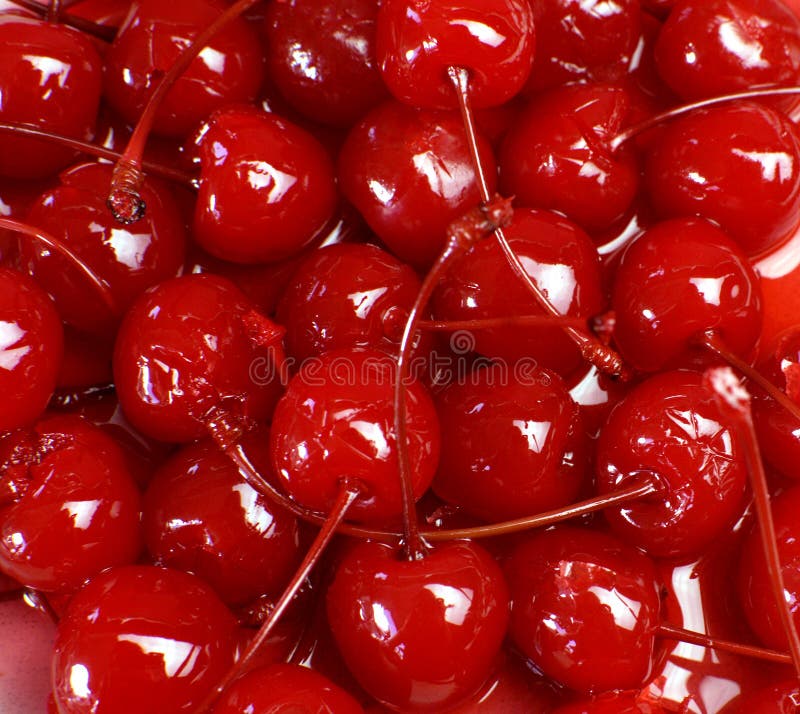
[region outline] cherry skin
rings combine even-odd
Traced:
[[[781,0],[681,0],[676,2],[660,32],[655,51],[658,70],[663,79],[678,96],[689,101],[731,93],[766,85],[792,86],[800,82],[800,20]]]
[[[37,419],[45,409],[54,389],[63,354],[63,327],[50,298],[33,280],[19,272],[6,268],[0,268],[0,392],[4,395],[0,403],[0,431],[28,425]]]
[[[290,495],[306,507],[321,512],[329,512],[345,479],[356,481],[363,489],[361,496],[349,509],[349,516],[356,520],[374,523],[394,522],[402,511],[392,404],[396,366],[394,359],[378,351],[353,349],[325,353],[317,359],[306,362],[289,384],[274,413],[271,432],[272,458],[275,472]],[[427,489],[433,477],[439,457],[439,426],[434,406],[424,387],[415,381],[408,386],[408,444],[415,497],[419,498]]]
[[[92,138],[101,95],[102,62],[91,41],[80,33],[65,26],[10,14],[2,14],[0,20],[0,64],[4,69],[0,87],[0,95],[4,98],[0,107],[0,121],[20,122],[72,138],[86,141]],[[40,178],[56,172],[73,160],[74,151],[46,142],[3,131],[0,135],[0,174],[15,178]]]
[[[528,537],[513,549],[504,565],[511,596],[511,621],[509,631],[512,641],[546,675],[574,690],[590,693],[639,687],[650,675],[655,645],[655,632],[660,620],[660,595],[655,568],[647,558],[634,548],[604,533],[576,528],[560,528]]]
[[[193,220],[193,235],[202,248],[218,258],[239,263],[277,262],[297,254],[320,233],[335,211],[336,193],[333,167],[326,151],[310,134],[278,116],[247,107],[221,110],[210,117],[201,130],[196,141],[201,162],[200,188]]]
[[[345,197],[357,208],[368,224],[395,255],[417,267],[428,267],[444,248],[447,226],[481,201],[464,129],[458,117],[451,113],[420,111],[390,100],[376,108],[351,130],[339,156],[339,182]],[[496,171],[491,147],[483,137],[478,136],[478,147],[491,192],[496,188]]]
[[[134,304],[125,317],[118,333],[113,362],[115,383],[121,406],[130,423],[145,435],[161,441],[186,442],[204,437],[208,433],[205,419],[211,409],[222,408],[223,401],[233,414],[261,420],[270,414],[280,386],[271,370],[269,345],[280,339],[282,329],[257,313],[242,293],[228,280],[208,275],[189,275],[169,280],[145,292]],[[262,339],[262,332],[267,333],[267,345]]]
[[[109,164],[81,164],[61,173],[60,185],[41,194],[28,213],[28,222],[60,240],[88,265],[97,276],[108,285],[118,311],[118,315],[111,315],[94,288],[64,257],[33,241],[21,241],[19,264],[51,294],[64,321],[75,328],[94,333],[112,333],[122,314],[145,289],[177,275],[184,262],[186,234],[180,215],[167,187],[157,180],[147,179],[141,187],[142,195],[148,206],[146,217],[131,228],[120,225],[111,215],[105,203],[113,170]]]
[[[737,703],[737,707],[729,714],[796,714],[800,701],[800,690],[796,679],[789,679],[753,692],[743,697]]]
[[[700,553],[734,524],[744,510],[747,485],[746,466],[732,431],[716,404],[712,394],[702,386],[702,374],[689,371],[660,373],[637,386],[616,405],[599,437],[596,461],[597,487],[601,494],[620,488],[632,476],[650,473],[657,477],[662,492],[623,505],[606,509],[604,513],[617,535],[659,557],[678,557]]]
[[[53,688],[59,711],[64,714],[130,714],[152,710],[155,703],[163,714],[191,712],[234,662],[237,632],[236,620],[210,588],[198,578],[177,571],[149,566],[131,566],[109,570],[96,577],[73,598],[58,626],[53,661]]]
[[[377,4],[369,0],[291,0],[283,3],[272,3],[268,8],[265,25],[270,76],[286,100],[298,111],[313,120],[344,127],[351,125],[388,95],[378,70],[375,52]]]
[[[285,341],[287,353],[300,363],[328,351],[355,347],[379,349],[391,354],[396,354],[405,321],[420,288],[420,282],[415,271],[376,246],[345,243],[326,247],[313,251],[297,270],[283,294],[277,310],[277,319],[287,329]]]
[[[552,714],[666,714],[666,711],[657,705],[641,700],[638,693],[624,692],[616,694],[611,694],[588,700],[565,705],[554,709]]]
[[[339,563],[326,597],[328,619],[339,651],[361,686],[374,698],[395,710],[442,711],[474,693],[489,676],[503,639],[508,621],[508,593],[501,571],[488,553],[474,543],[456,542],[437,547],[420,561],[398,560],[394,547],[374,542],[363,542],[354,546]]]
[[[288,711],[304,711],[322,714],[363,714],[363,708],[350,694],[313,670],[290,664],[275,664],[249,673],[234,683],[213,710],[215,714],[238,714],[249,711],[261,714],[281,714]]]
[[[451,504],[461,506],[466,512],[491,522],[509,520],[571,504],[581,492],[588,465],[587,445],[579,408],[572,400],[561,378],[545,370],[517,376],[500,364],[477,371],[463,382],[452,384],[437,396],[436,404],[442,431],[442,447],[439,469],[433,483],[433,489],[439,497]]]
[[[713,330],[729,350],[745,360],[750,359],[760,334],[762,321],[760,285],[756,274],[740,248],[722,231],[709,222],[698,219],[676,219],[660,223],[645,231],[626,248],[616,271],[611,293],[612,305],[616,318],[614,333],[615,344],[626,362],[637,370],[652,372],[673,367],[706,364],[708,352],[695,346],[694,341],[708,330]]]
[[[717,222],[749,255],[761,254],[778,245],[791,234],[798,225],[800,206],[800,137],[794,125],[780,112],[758,103],[726,103],[696,111],[676,119],[665,126],[645,158],[645,182],[649,197],[658,213],[665,218],[698,215]],[[724,141],[713,140],[724,136]]]
[[[8,433],[0,444],[0,469],[6,489],[13,485],[13,494],[4,494],[4,506],[0,512],[0,570],[27,586],[47,592],[76,590],[88,578],[109,567],[134,563],[141,552],[140,496],[120,447],[100,429],[80,417],[66,415],[43,418],[31,428]]]
[[[567,219],[549,211],[518,209],[505,232],[510,245],[522,261],[531,277],[546,294],[555,308],[563,314],[588,318],[603,311],[604,302],[598,254],[588,235]],[[456,261],[442,280],[434,296],[434,314],[437,320],[466,320],[505,316],[542,314],[541,310],[511,268],[496,241],[490,239],[475,245],[469,253]],[[546,368],[567,376],[583,363],[576,345],[558,328],[537,328],[504,327],[478,330],[474,334],[474,349],[486,357],[505,360],[511,368],[516,363]]]
[[[247,604],[263,594],[277,595],[289,580],[301,556],[299,526],[294,517],[259,494],[242,480],[236,468],[211,440],[207,440],[183,448],[157,471],[145,494],[143,522],[148,551],[156,564],[191,572],[208,582],[226,604],[231,606]],[[258,464],[262,473],[269,462],[267,434],[261,431],[246,440],[248,457]]]
[[[216,0],[176,0],[167,4],[156,0],[142,0],[133,5],[106,56],[104,97],[114,109],[133,125],[137,122],[147,102],[160,80],[189,42],[216,19],[225,9],[225,4]],[[264,59],[257,35],[243,19],[237,19],[217,34],[172,87],[158,110],[153,130],[158,134],[173,137],[183,137],[195,130],[200,122],[222,105],[255,100],[261,85],[264,72]]]

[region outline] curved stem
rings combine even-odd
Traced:
[[[721,410],[731,419],[748,467],[764,554],[770,581],[782,624],[788,639],[792,662],[796,673],[800,678],[800,639],[786,595],[767,481],[752,419],[750,395],[729,367],[709,369],[704,376],[704,383],[712,391]]]
[[[109,43],[113,41],[117,32],[116,28],[100,25],[84,18],[61,12],[58,19],[60,23],[71,27],[91,36]],[[29,10],[43,18],[47,17],[49,10],[49,6],[43,5],[36,0],[9,0],[14,4]]]
[[[586,329],[586,320],[576,317],[564,315],[555,316],[547,315],[528,315],[526,316],[515,316],[491,318],[485,318],[470,320],[450,320],[436,321],[422,320],[418,321],[418,327],[423,330],[438,331],[473,330],[492,329],[502,327],[562,327],[567,326]]]
[[[230,684],[243,672],[269,636],[297,592],[306,580],[340,525],[349,509],[358,498],[361,492],[357,485],[349,485],[345,483],[340,491],[329,515],[305,556],[301,564],[267,618],[249,644],[239,660],[228,672],[223,679],[200,706],[195,710],[199,714],[207,711]]]
[[[731,642],[671,625],[663,622],[658,628],[657,633],[659,637],[727,652],[748,657],[781,664],[792,664],[792,659],[790,655],[759,647]]]
[[[116,165],[108,200],[109,207],[116,219],[125,224],[134,223],[143,217],[146,209],[144,202],[139,193],[143,152],[148,137],[153,126],[158,109],[175,82],[187,69],[214,36],[260,0],[238,0],[219,15],[215,21],[198,34],[178,57],[160,81],[144,109],[122,156]]]
[[[93,269],[68,247],[62,242],[43,230],[11,218],[0,218],[0,229],[5,229],[19,233],[35,240],[69,260],[84,276],[91,285],[114,316],[119,316],[120,312],[115,299],[107,283],[95,273]]]

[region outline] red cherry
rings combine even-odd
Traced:
[[[750,359],[761,331],[761,292],[757,276],[744,254],[728,236],[712,224],[698,219],[677,219],[661,223],[647,230],[628,246],[618,266],[612,288],[612,305],[616,318],[613,338],[626,363],[643,372],[707,362],[707,351],[693,344],[708,330],[713,330],[733,353],[745,360]]]
[[[797,228],[800,212],[800,138],[793,124],[780,112],[759,104],[738,102],[705,108],[675,119],[664,127],[646,157],[645,179],[649,196],[658,213],[665,218],[698,215],[716,222],[750,255],[766,252],[787,238]]]
[[[363,709],[352,696],[329,680],[310,669],[290,664],[276,664],[249,673],[234,683],[214,709],[214,714],[239,714],[250,711],[260,714],[280,714],[291,711],[316,712],[320,714],[363,714]]]
[[[78,32],[62,25],[4,13],[0,18],[0,64],[3,68],[3,77],[0,81],[0,121],[20,122],[80,140],[91,140],[99,105],[102,76],[102,62],[91,41]],[[0,136],[0,174],[16,178],[37,178],[52,174],[69,163],[75,157],[72,150],[54,146],[50,143],[2,132]]]
[[[0,511],[0,569],[26,586],[45,591],[75,590],[88,578],[111,566],[134,563],[141,551],[140,496],[119,446],[99,428],[76,416],[56,416],[40,420],[32,429],[9,433],[0,444],[0,469],[6,482],[13,479],[17,490],[12,503]]]
[[[3,396],[0,402],[0,432],[30,424],[42,414],[54,390],[63,352],[63,329],[52,302],[37,284],[25,275],[6,268],[0,268],[0,392]]]
[[[61,714],[139,714],[156,706],[164,713],[192,712],[202,698],[234,661],[237,631],[236,621],[210,588],[197,578],[177,571],[146,566],[114,568],[96,577],[72,599],[58,627],[53,663],[54,694]]]
[[[166,3],[155,0],[139,0],[132,8],[106,55],[104,95],[113,108],[132,124],[136,123],[160,80],[189,42],[225,10],[225,4],[216,0],[176,0]],[[251,101],[256,98],[263,78],[264,58],[257,36],[244,20],[237,19],[216,35],[172,87],[157,112],[153,131],[162,135],[182,137],[193,131],[206,116],[224,104]]]
[[[547,296],[552,305],[562,314],[584,317],[595,315],[604,308],[598,254],[589,237],[573,223],[551,212],[519,209],[505,232],[511,246],[526,267],[526,271]],[[469,253],[453,264],[434,296],[434,314],[438,320],[466,320],[525,314],[542,314],[541,310],[508,264],[499,245],[493,239],[476,244]],[[583,363],[578,347],[558,328],[536,328],[503,327],[481,330],[474,333],[474,349],[487,357],[505,360],[510,366],[521,361],[526,365],[543,367],[567,376]]]
[[[550,92],[530,103],[516,119],[503,142],[499,158],[502,190],[508,195],[515,195],[520,205],[558,210],[590,232],[603,230],[622,219],[629,210],[638,190],[639,172],[634,155],[625,149],[614,153],[609,142],[627,122],[629,104],[628,93],[621,88],[603,85],[574,85]]]
[[[184,442],[196,440],[208,434],[206,418],[210,410],[220,408],[223,403],[236,414],[258,419],[265,418],[271,412],[280,386],[271,367],[270,346],[280,339],[282,329],[257,313],[242,293],[227,280],[209,275],[189,275],[166,281],[144,293],[128,312],[119,330],[114,357],[114,378],[121,406],[133,426],[147,436],[163,441]],[[262,342],[261,329],[268,334]]]
[[[397,560],[395,547],[365,541],[355,546],[340,562],[326,596],[328,618],[339,650],[358,681],[373,697],[395,710],[412,708],[416,711],[442,711],[475,692],[488,677],[504,636],[508,619],[507,589],[498,566],[482,548],[469,542],[457,542],[438,547],[420,561]]]
[[[466,136],[458,117],[450,113],[422,111],[390,101],[373,110],[351,131],[339,157],[339,179],[343,193],[356,207],[369,225],[394,254],[415,266],[422,267],[430,265],[444,248],[447,226],[481,201]],[[496,183],[494,161],[490,145],[483,137],[478,137],[478,147],[492,193]]]
[[[733,711],[739,714],[796,714],[800,705],[800,690],[797,679],[789,679],[745,695],[737,703],[738,708]]]
[[[296,519],[284,510],[273,505],[244,482],[235,467],[213,442],[208,440],[183,448],[158,470],[148,488],[144,503],[143,520],[148,551],[156,563],[194,573],[210,584],[227,605],[247,604],[262,594],[277,595],[289,580],[300,559],[300,536]],[[263,469],[269,462],[266,432],[258,432],[246,440],[248,456]],[[257,450],[264,453],[256,459]]]
[[[659,587],[654,566],[639,551],[604,533],[571,528],[562,528],[530,536],[513,549],[505,565],[512,600],[510,634],[513,643],[548,676],[575,690],[587,692],[639,687],[651,674],[656,632],[660,618]]]
[[[597,454],[597,488],[601,494],[618,488],[633,476],[648,473],[655,475],[662,488],[660,493],[603,512],[619,536],[642,547],[654,556],[675,557],[699,553],[733,525],[743,512],[747,485],[747,469],[731,428],[710,393],[702,384],[702,375],[696,372],[678,371],[656,375],[636,387],[616,405],[600,435]]]
[[[466,382],[450,384],[437,398],[437,409],[442,430],[442,448],[439,469],[433,483],[434,490],[439,497],[487,521],[510,520],[571,504],[581,492],[588,465],[586,439],[578,407],[572,400],[560,377],[547,371],[533,371],[526,375],[515,376],[503,365],[495,365],[472,374]]]
[[[323,354],[319,359],[307,361],[290,383],[273,416],[271,435],[272,455],[275,471],[290,495],[306,507],[317,511],[329,512],[346,479],[361,485],[362,493],[349,512],[354,519],[374,523],[394,522],[402,511],[392,404],[396,367],[395,361],[383,353],[371,350],[342,350]],[[433,403],[423,386],[414,381],[408,388],[408,417],[407,428],[415,496],[419,498],[429,486],[439,460],[439,426]]]
[[[202,167],[199,192],[193,220],[194,236],[201,247],[216,257],[239,263],[275,262],[296,255],[320,233],[335,211],[336,192],[331,161],[324,148],[307,132],[279,117],[249,107],[222,110],[212,115],[204,125],[196,140]]]
[[[674,6],[661,30],[656,47],[656,58],[660,75],[675,93],[688,101],[737,92],[765,85],[791,86],[800,82],[800,19],[779,0],[679,0]]]

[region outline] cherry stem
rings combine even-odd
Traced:
[[[99,39],[109,43],[113,41],[117,32],[117,28],[100,25],[84,18],[66,13],[61,13],[57,16],[60,24],[66,25]],[[50,6],[45,6],[36,0],[9,0],[14,4],[29,10],[43,18],[47,17],[49,22]]]
[[[763,390],[774,400],[796,418],[800,420],[800,407],[781,390],[749,364],[730,351],[721,340],[718,334],[713,331],[708,331],[696,338],[696,343],[712,352],[727,362],[748,379],[759,386]]]
[[[47,14],[46,18],[48,22],[52,23],[56,23],[60,22],[60,18],[62,10],[62,4],[61,0],[50,0]]]
[[[349,509],[361,494],[361,490],[357,485],[344,481],[330,513],[326,519],[323,527],[317,534],[297,571],[255,636],[249,643],[241,657],[197,710],[198,714],[207,711],[230,684],[243,672],[262,646],[319,560],[344,518]]]
[[[145,203],[138,192],[142,181],[141,168],[145,145],[155,120],[156,114],[164,99],[176,81],[189,67],[194,60],[214,36],[260,0],[238,0],[218,16],[216,20],[199,33],[181,53],[162,78],[147,103],[136,125],[122,156],[116,164],[108,198],[108,206],[116,220],[124,224],[134,223],[144,216],[146,209]]]
[[[466,68],[451,66],[448,70],[448,74],[455,90],[464,127],[481,198],[485,204],[491,199],[485,172],[479,153],[474,117],[469,96],[469,73]],[[601,372],[627,380],[630,375],[621,358],[613,349],[599,341],[596,337],[572,326],[564,326],[564,331],[580,350],[583,359],[598,368]],[[563,317],[561,313],[553,306],[546,295],[525,269],[519,257],[510,244],[501,226],[495,232],[496,238],[510,266],[543,310],[552,317]]]
[[[767,480],[752,419],[751,396],[729,367],[718,367],[707,370],[704,376],[704,384],[711,390],[720,409],[732,421],[738,441],[743,450],[750,478],[764,554],[771,584],[783,627],[787,635],[790,651],[796,674],[800,679],[800,640],[786,595],[774,522],[771,509]]]
[[[653,116],[621,132],[608,143],[612,152],[617,151],[625,143],[631,139],[655,127],[660,124],[699,109],[728,102],[778,96],[794,96],[800,94],[800,87],[775,87],[771,88],[764,88],[723,95],[679,106]]]
[[[788,654],[750,645],[745,645],[724,640],[704,634],[698,633],[668,624],[664,623],[658,626],[657,635],[665,639],[669,639],[749,657],[781,664],[792,664],[792,657]]]
[[[6,229],[34,239],[48,248],[60,254],[72,263],[85,277],[90,282],[97,293],[114,316],[119,316],[120,312],[110,288],[106,282],[95,273],[93,269],[66,245],[46,231],[11,218],[0,218],[0,229]]]
[[[528,315],[466,320],[438,321],[419,320],[418,325],[420,329],[431,331],[446,331],[491,329],[501,327],[529,327],[533,326],[542,327],[559,327],[568,326],[585,329],[586,321],[580,318],[564,315],[557,316],[545,315]]]
[[[27,136],[51,142],[97,158],[115,161],[121,159],[121,154],[105,147],[57,134],[32,126],[13,122],[3,121],[0,125],[0,131],[10,132],[18,135]],[[147,172],[194,189],[198,186],[195,177],[179,170],[146,160],[142,162],[143,169]]]

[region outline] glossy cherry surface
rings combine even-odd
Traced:
[[[121,406],[132,425],[144,434],[163,441],[183,442],[196,440],[208,435],[204,419],[210,410],[225,403],[233,413],[259,419],[270,414],[279,390],[267,345],[261,341],[264,332],[269,342],[279,341],[282,333],[279,327],[256,312],[242,293],[225,279],[207,275],[190,275],[168,280],[144,293],[129,310],[120,328],[114,353],[114,378]]]
[[[197,139],[201,164],[200,186],[193,221],[193,234],[199,245],[209,253],[225,260],[242,263],[276,262],[297,254],[317,236],[335,211],[336,195],[333,167],[326,151],[309,133],[280,117],[247,107],[222,110],[212,115],[205,124]]]
[[[797,226],[800,207],[800,138],[792,122],[776,110],[755,103],[729,103],[692,112],[667,124],[645,158],[645,182],[651,202],[663,218],[697,215],[715,221],[750,255],[762,253],[774,247],[789,236]]]
[[[508,621],[507,589],[500,568],[481,547],[469,542],[457,542],[437,547],[420,561],[399,560],[394,547],[365,541],[356,545],[341,559],[326,596],[328,619],[340,652],[361,686],[375,698],[394,709],[441,711],[475,692],[489,676],[503,639]]]
[[[225,10],[225,4],[217,0],[176,0],[166,3],[155,0],[141,0],[132,6],[114,41],[106,54],[104,96],[111,106],[132,124],[137,122],[149,98],[162,77],[193,38],[214,21]],[[263,79],[264,60],[257,34],[243,19],[236,19],[217,34],[172,87],[157,111],[154,131],[162,135],[182,137],[195,130],[200,122],[214,110],[225,104],[251,101],[256,98]]]
[[[83,141],[92,139],[101,94],[102,62],[91,41],[80,33],[64,26],[10,14],[1,14],[0,19],[0,64],[4,69],[0,85],[0,121],[21,122]],[[46,176],[66,166],[74,157],[74,151],[42,141],[3,132],[0,136],[0,174],[15,178],[37,178]]]
[[[636,369],[649,372],[672,367],[700,364],[707,362],[706,354],[692,343],[707,330],[713,330],[733,353],[746,360],[751,359],[762,326],[761,293],[758,278],[743,252],[726,234],[709,222],[697,219],[677,219],[657,224],[640,235],[625,250],[615,274],[611,295],[616,321],[614,332],[615,343],[626,362]]]
[[[29,277],[8,268],[0,268],[0,389],[3,395],[0,405],[0,431],[28,425],[42,414],[53,392],[63,353],[63,328],[52,302],[44,291]]]
[[[156,564],[191,572],[209,583],[226,604],[233,606],[248,603],[263,594],[277,595],[289,580],[301,557],[299,525],[292,515],[270,502],[242,480],[236,468],[211,440],[207,440],[183,448],[157,471],[145,494],[143,522],[148,551]],[[261,473],[269,463],[267,433],[263,431],[246,440],[248,457],[259,466]]]
[[[162,714],[192,712],[202,698],[234,662],[237,632],[236,621],[210,588],[196,577],[176,571],[148,566],[130,566],[110,570],[96,577],[72,599],[58,627],[53,664],[53,684],[56,701],[62,714],[132,714],[150,710],[156,701]]]
[[[525,375],[516,375],[500,364],[479,371],[463,382],[450,385],[437,396],[436,404],[442,431],[442,447],[439,468],[432,487],[441,499],[489,522],[509,520],[573,503],[581,491],[587,468],[587,447],[579,408],[572,400],[561,378],[548,371],[534,371]]]
[[[590,238],[577,226],[567,219],[549,211],[517,209],[512,222],[505,230],[510,245],[520,258],[526,270],[560,313],[588,318],[602,311],[604,302],[598,256]],[[488,239],[474,246],[468,254],[456,261],[441,282],[433,301],[435,318],[442,320],[464,320],[538,314],[542,312],[524,285],[513,272],[496,241]],[[487,357],[505,360],[511,371],[515,363],[546,368],[567,376],[582,363],[580,353],[572,341],[558,328],[516,326],[482,329],[473,333],[474,349]]]
[[[369,225],[395,255],[417,267],[425,267],[431,264],[444,247],[446,227],[479,202],[480,197],[464,129],[457,115],[453,113],[421,111],[390,100],[376,108],[352,129],[339,157],[339,182],[345,197],[354,204]],[[479,136],[478,143],[481,158],[492,192],[496,184],[496,170],[491,148],[486,140]]]
[[[362,486],[362,494],[349,511],[353,518],[374,523],[395,522],[402,510],[392,403],[396,370],[395,360],[384,353],[370,350],[342,350],[326,353],[317,359],[307,361],[290,383],[273,416],[271,435],[272,455],[275,471],[289,493],[306,507],[325,512],[331,508],[345,480],[352,480]],[[418,499],[429,486],[439,459],[439,425],[434,406],[425,388],[416,381],[408,385],[407,428],[414,493]]]
[[[659,587],[654,566],[647,558],[634,548],[604,533],[574,528],[562,528],[527,537],[515,547],[504,565],[512,602],[509,634],[515,645],[548,676],[575,690],[586,692],[636,688],[642,685],[652,670],[656,630],[660,617]]]
[[[660,373],[637,386],[616,405],[599,436],[596,462],[597,488],[602,493],[613,491],[634,475],[653,474],[662,488],[660,492],[625,505],[606,509],[603,513],[619,536],[644,548],[652,555],[663,557],[687,556],[699,553],[734,524],[744,511],[747,486],[746,465],[731,428],[717,406],[711,393],[702,386],[702,374],[690,371]]]
[[[31,428],[8,433],[0,443],[0,470],[3,474],[3,507],[0,511],[0,570],[26,585],[43,591],[76,590],[90,577],[109,567],[135,562],[141,550],[140,495],[119,446],[99,428],[76,416],[52,416],[39,421]]]

